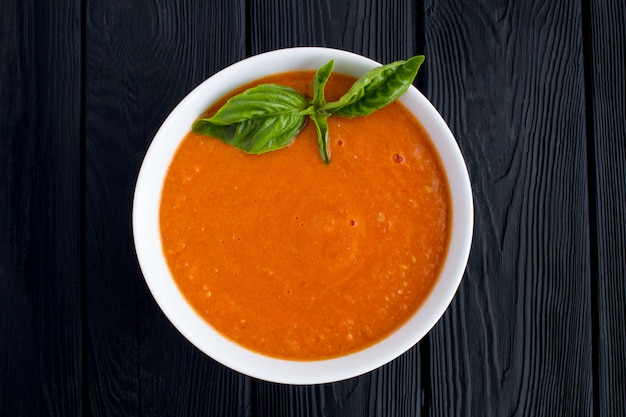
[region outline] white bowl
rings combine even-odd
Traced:
[[[173,280],[163,255],[159,224],[159,209],[164,177],[176,150],[195,119],[217,100],[236,88],[267,75],[292,70],[315,70],[332,58],[336,61],[334,71],[359,77],[380,63],[350,52],[324,48],[291,48],[264,53],[241,61],[215,74],[192,91],[169,115],[155,136],[147,152],[137,179],[133,205],[133,231],[138,260],[146,282],[157,303],[174,326],[195,346],[210,357],[228,367],[247,375],[272,382],[295,384],[327,383],[354,377],[375,369],[398,357],[417,343],[438,321],[454,297],[463,275],[469,254],[473,228],[473,206],[470,183],[465,163],[453,135],[439,113],[414,86],[399,100],[416,115],[428,133],[441,158],[449,181],[453,214],[451,238],[444,266],[438,280],[429,297],[409,321],[385,339],[366,349],[338,358],[315,361],[290,361],[265,356],[246,349],[224,337],[203,320],[186,301]]]

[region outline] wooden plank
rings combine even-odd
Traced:
[[[355,1],[275,2],[265,0],[251,3],[249,15],[250,27],[248,50],[253,54],[281,48],[297,46],[325,46],[353,51],[384,63],[413,56],[420,51],[416,41],[420,35],[415,25],[417,11],[411,1]],[[404,355],[386,366],[362,376],[332,384],[298,387],[256,382],[253,391],[253,408],[258,416],[317,416],[321,415],[344,416],[419,416],[422,396],[420,353],[418,345]]]
[[[591,163],[595,176],[591,182],[591,189],[595,200],[590,203],[596,214],[596,220],[592,227],[595,235],[594,247],[597,264],[594,271],[595,275],[598,316],[595,323],[597,327],[594,338],[598,358],[596,399],[598,415],[620,415],[626,408],[626,335],[626,225],[626,89],[626,83],[623,76],[623,69],[626,64],[626,26],[626,8],[622,0],[600,0],[586,3],[589,9],[585,15],[587,46],[585,53],[588,71],[587,81],[589,96],[589,129],[592,142],[589,146],[593,156]]]
[[[212,415],[227,416],[244,414],[247,380],[223,367],[199,352],[178,333],[163,315],[149,293],[137,265],[131,231],[131,206],[136,176],[150,141],[165,117],[188,92],[211,74],[244,56],[244,2],[222,1],[207,2],[197,1],[181,3],[156,0],[138,3],[121,1],[87,2],[86,42],[88,53],[86,61],[86,297],[88,327],[88,388],[90,415]]]
[[[362,376],[334,383],[309,386],[297,386],[281,385],[257,382],[252,393],[254,416],[288,417],[292,416],[313,417],[321,415],[355,417],[368,416],[421,416],[421,376],[418,349],[413,349],[389,364]]]
[[[593,411],[589,221],[587,184],[583,46],[580,1],[549,2],[530,0],[504,3],[442,0],[427,2],[424,16],[427,94],[448,121],[468,163],[475,201],[475,236],[465,279],[451,308],[431,334],[432,415],[470,415],[493,416],[518,415],[591,415]]]
[[[10,0],[0,4],[0,189],[0,415],[13,416],[47,415],[52,416],[82,415],[81,308],[80,160],[81,84],[80,1],[30,3]]]
[[[417,53],[415,18],[416,11],[412,2],[401,0],[368,1],[352,0],[330,1],[297,1],[276,3],[268,0],[250,3],[250,32],[248,36],[248,49],[252,55],[270,50],[298,46],[323,46],[353,51],[384,63],[407,58]]]

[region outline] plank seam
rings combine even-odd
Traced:
[[[252,32],[251,28],[252,22],[251,13],[252,9],[251,0],[245,0],[244,5],[245,35],[244,33],[245,43],[245,53],[246,57],[251,56],[252,52]]]
[[[598,309],[599,303],[599,265],[597,219],[597,173],[595,147],[594,122],[594,109],[593,64],[591,59],[593,55],[591,30],[592,22],[590,0],[581,0],[581,17],[583,44],[584,92],[585,111],[587,184],[589,223],[589,254],[591,311],[592,363],[592,405],[593,415],[600,415],[600,401],[598,393],[599,383],[599,313]]]
[[[89,404],[88,350],[87,292],[86,241],[86,93],[86,57],[87,43],[86,39],[87,23],[87,5],[85,0],[80,3],[80,104],[79,127],[79,234],[79,260],[81,305],[80,303],[81,315],[81,387],[82,417],[91,416]]]

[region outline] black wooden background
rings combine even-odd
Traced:
[[[623,0],[284,0],[141,1],[1,0],[0,5],[0,416],[13,416],[611,416],[626,415],[626,84],[626,7]],[[476,214],[473,246],[464,280],[449,311],[423,341],[392,363],[360,377],[327,385],[289,386],[258,381],[224,368],[187,343],[163,316],[146,287],[136,261],[131,232],[131,203],[136,175],[153,134],[178,101],[203,80],[224,67],[247,56],[282,47],[315,45],[348,49],[385,63],[423,52],[428,57],[417,83],[448,121],[466,159],[472,182]]]

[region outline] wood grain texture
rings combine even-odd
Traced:
[[[80,2],[75,1],[31,3],[11,0],[0,4],[0,322],[0,415],[21,416],[45,415],[50,416],[80,415],[82,406],[80,232],[80,144],[81,94]]]
[[[334,383],[309,386],[292,386],[266,383],[258,381],[252,386],[252,408],[254,416],[281,417],[297,416],[302,417],[330,416],[337,417],[354,417],[369,416],[373,417],[392,416],[420,416],[422,395],[421,388],[421,372],[418,348],[414,348],[389,364],[362,376]]]
[[[0,416],[107,416],[111,415],[188,416],[449,416],[622,415],[626,406],[626,172],[626,84],[622,73],[626,63],[626,8],[622,0],[509,1],[401,0],[187,1],[6,1],[0,2]],[[288,386],[263,382],[236,373],[206,357],[183,338],[161,313],[144,283],[135,258],[131,230],[131,201],[137,172],[154,132],[179,100],[209,75],[246,56],[282,47],[311,45],[348,49],[386,63],[422,52],[428,57],[420,72],[423,90],[451,126],[469,166],[476,208],[475,235],[467,273],[452,305],[435,329],[419,344],[388,365],[354,379],[316,386]]]
[[[591,415],[593,411],[589,226],[586,157],[586,139],[581,11],[579,2],[548,2],[531,0],[512,2],[476,2],[433,0],[426,3],[425,15],[426,93],[452,127],[469,167],[475,202],[475,233],[468,268],[456,300],[431,335],[432,415],[528,416],[545,415]]]
[[[626,409],[626,318],[626,84],[623,70],[626,66],[626,3],[616,0],[588,1],[587,44],[589,48],[584,52],[589,69],[587,81],[589,92],[591,146],[594,158],[591,164],[596,172],[591,185],[596,200],[590,202],[596,215],[595,223],[595,246],[597,265],[595,270],[597,283],[597,331],[594,335],[597,348],[597,382],[596,395],[597,411],[599,415],[621,415]]]
[[[145,415],[158,416],[239,415],[242,402],[238,401],[242,378],[200,353],[181,337],[159,311],[142,278],[136,261],[131,230],[131,205],[136,177],[145,152],[156,131],[166,116],[189,91],[214,72],[243,57],[245,36],[243,3],[230,1],[176,3],[163,1],[128,2],[115,0],[106,2],[88,2],[86,14],[86,196],[86,287],[89,414],[94,415]]]
[[[248,49],[251,55],[275,49],[298,46],[323,46],[353,51],[385,63],[408,58],[417,53],[415,18],[416,11],[412,2],[397,0],[374,1],[348,0],[336,1],[326,0],[281,2],[263,1],[250,2],[250,31],[248,35]]]

